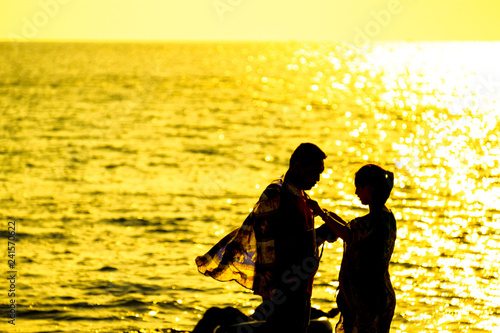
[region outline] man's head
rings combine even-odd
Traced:
[[[291,179],[295,186],[302,190],[309,190],[319,181],[320,177],[324,170],[324,164],[323,160],[328,156],[317,146],[311,143],[301,143],[293,153],[290,159],[289,170],[287,174]]]

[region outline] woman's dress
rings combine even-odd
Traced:
[[[395,294],[392,286],[388,269],[390,261],[394,248],[396,237],[396,221],[392,212],[385,209],[353,220],[346,225],[350,230],[350,241],[344,243],[344,253],[339,276],[339,292],[337,298],[338,306],[341,312],[341,318],[336,328],[336,333],[358,333],[365,332],[370,333],[389,332],[390,326],[394,313],[396,301]]]

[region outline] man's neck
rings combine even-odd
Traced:
[[[305,197],[305,194],[302,189],[299,188],[296,184],[295,178],[293,174],[289,171],[285,174],[284,182],[283,183],[290,191],[292,193],[297,196],[301,197]]]

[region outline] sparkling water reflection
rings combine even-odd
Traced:
[[[348,219],[367,213],[354,195],[353,174],[364,163],[377,163],[396,172],[395,187],[389,203],[398,220],[398,237],[390,271],[399,301],[392,327],[394,332],[493,332],[500,329],[500,291],[498,265],[500,234],[499,96],[500,68],[488,54],[499,54],[499,43],[382,43],[363,50],[339,43],[36,44],[0,45],[0,65],[2,204],[2,220],[17,219],[20,227],[19,331],[36,332],[40,330],[128,332],[134,330],[190,329],[210,306],[234,306],[250,312],[260,300],[236,284],[217,282],[197,274],[194,259],[242,221],[267,183],[286,169],[290,153],[301,141],[315,142],[329,154],[322,179],[310,194],[336,213]],[[334,303],[342,250],[340,242],[326,247],[313,294],[313,305],[328,310]]]

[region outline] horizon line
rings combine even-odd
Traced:
[[[208,42],[206,43],[243,42],[260,42],[283,43],[291,43],[295,42],[300,43],[336,43],[357,44],[352,41],[345,40],[321,39],[271,39],[267,40],[263,39],[79,39],[64,39],[60,38],[52,39],[18,39],[0,38],[0,43],[185,43],[201,43]],[[394,42],[405,43],[458,43],[462,42],[466,43],[470,42],[487,43],[500,43],[500,40],[471,40],[467,39],[451,40],[413,39],[408,39],[404,40],[400,39],[385,39],[381,40],[372,40],[365,44],[390,43]]]

